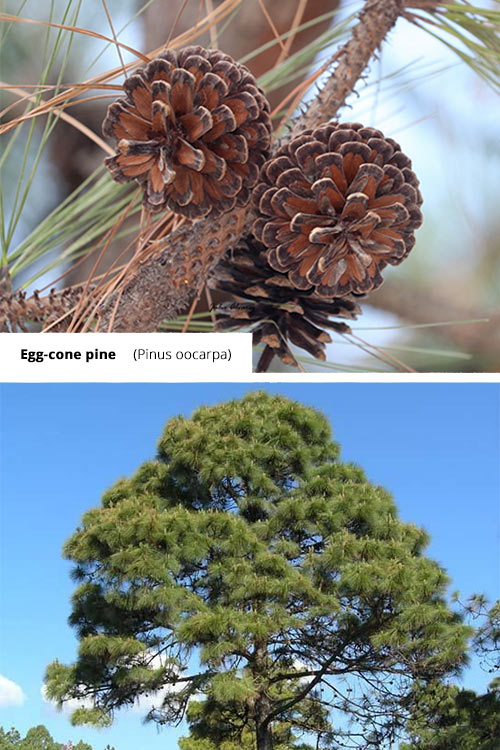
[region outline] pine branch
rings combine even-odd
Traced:
[[[0,272],[0,332],[14,332],[18,330],[26,332],[30,323],[42,323],[46,326],[51,324],[51,331],[58,332],[67,328],[67,316],[77,305],[81,298],[83,290],[83,285],[59,291],[51,290],[48,295],[40,296],[36,291],[30,298],[23,290],[12,291],[10,276],[5,266]]]
[[[251,208],[247,205],[215,219],[210,216],[187,226],[183,226],[162,241],[154,244],[152,254],[146,263],[140,265],[133,276],[126,279],[124,284],[110,295],[98,311],[99,329],[124,332],[155,331],[163,320],[172,318],[184,310],[197,293],[209,274],[229,249],[237,243],[244,232],[249,233],[253,216]],[[355,86],[373,55],[404,10],[404,0],[367,0],[348,43],[332,56],[330,64],[337,64],[317,95],[295,122],[289,133],[276,144],[275,148],[305,129],[313,128],[334,118]],[[46,307],[50,309],[51,300],[44,298]]]
[[[335,69],[306,111],[295,121],[289,137],[293,137],[310,128],[314,128],[336,117],[338,110],[344,105],[347,98],[353,91],[358,81],[375,53],[404,10],[404,0],[368,0],[353,31],[351,38],[330,60],[330,64],[336,63]]]
[[[190,225],[184,225],[169,235],[167,239],[158,243],[153,256],[147,263],[139,267],[132,278],[127,278],[125,287],[119,288],[109,297],[99,311],[100,323],[99,329],[121,332],[144,332],[156,330],[162,321],[174,317],[184,309],[222,256],[240,238],[248,209],[244,206],[226,214],[215,220],[211,217]]]

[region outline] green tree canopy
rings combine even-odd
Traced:
[[[222,706],[211,698],[204,701],[191,701],[187,708],[186,715],[190,731],[189,736],[179,739],[179,750],[255,750],[256,744],[255,730],[247,724],[243,729],[238,721],[235,726],[234,718],[239,714],[239,706],[229,701]],[[310,728],[314,727],[316,732],[328,731],[329,725],[325,709],[313,694],[310,698],[306,698],[297,705],[289,717],[282,715],[279,720],[273,724],[273,750],[313,750],[314,744],[304,741],[299,726]]]
[[[0,750],[92,750],[91,746],[81,741],[74,745],[70,742],[65,744],[54,741],[46,727],[42,725],[38,725],[29,729],[23,739],[17,729],[13,728],[7,731],[0,727]]]
[[[456,686],[439,683],[425,684],[415,691],[415,707],[408,727],[412,742],[402,745],[402,750],[498,750],[500,734],[500,693],[492,689],[481,695],[471,690],[461,689]]]
[[[484,598],[475,596],[470,599],[465,608],[470,617],[478,623],[473,640],[473,649],[479,657],[483,667],[490,673],[496,673],[486,693],[480,695],[474,691],[439,682],[414,685],[413,706],[408,727],[411,737],[411,743],[402,746],[402,750],[492,750],[498,750],[500,739],[500,680],[498,673],[500,666],[500,600],[488,609]]]
[[[73,722],[107,723],[117,709],[147,695],[156,702],[146,718],[169,726],[182,720],[189,702],[200,695],[222,714],[230,706],[233,739],[253,732],[258,750],[273,748],[273,732],[284,720],[293,732],[315,732],[322,747],[340,747],[359,735],[379,748],[405,722],[399,710],[415,679],[435,679],[461,668],[469,630],[444,602],[448,578],[442,568],[423,554],[429,538],[423,530],[400,520],[390,493],[370,483],[360,468],[339,462],[339,446],[332,441],[329,424],[320,413],[283,397],[254,392],[243,399],[198,409],[189,420],[180,416],[169,421],[160,440],[156,460],[144,463],[130,479],[121,479],[103,496],[101,505],[84,514],[81,525],[65,544],[64,555],[75,563],[74,576],[77,583],[70,620],[81,642],[74,665],[50,664],[45,679],[49,696],[60,703],[70,698],[92,698],[94,707],[75,710]]]

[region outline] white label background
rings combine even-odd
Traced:
[[[196,382],[248,380],[251,376],[252,368],[251,360],[252,356],[251,333],[189,333],[185,334],[171,333],[160,334],[124,333],[71,334],[49,333],[16,333],[0,335],[0,382]],[[81,359],[50,359],[46,356],[41,363],[22,358],[22,350],[35,353],[64,352],[81,352]],[[138,349],[161,353],[170,351],[171,359],[137,358]],[[87,352],[94,353],[96,349],[103,352],[116,352],[115,360],[93,358],[86,362]],[[220,358],[211,354],[204,358],[203,353],[220,353]]]

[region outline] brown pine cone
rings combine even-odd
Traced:
[[[329,315],[354,320],[361,311],[352,295],[328,300],[319,296],[312,290],[300,290],[294,287],[287,275],[275,272],[267,262],[266,249],[261,243],[247,237],[219,263],[209,284],[213,288],[230,293],[239,301],[218,309],[226,316],[219,320],[217,326],[219,330],[252,327],[254,345],[261,343],[267,344],[256,371],[266,371],[275,354],[286,364],[297,366],[297,362],[289,346],[289,341],[321,360],[325,360],[325,344],[332,341],[331,336],[323,329],[328,328],[340,333],[350,332],[349,326],[341,322],[330,320]]]
[[[268,261],[275,270],[286,273],[293,284],[302,290],[314,288],[318,295],[329,298],[354,293],[364,293],[382,284],[381,270],[388,264],[395,265],[401,263],[415,244],[414,231],[423,223],[420,208],[422,201],[418,180],[411,168],[410,159],[403,154],[398,144],[377,130],[355,123],[332,123],[313,130],[309,130],[282,146],[264,166],[254,196],[258,217],[254,225],[255,236],[268,248]]]
[[[271,126],[268,101],[247,68],[220,51],[191,46],[178,51],[166,50],[143,69],[138,69],[123,83],[126,96],[110,105],[103,126],[103,134],[117,140],[117,155],[104,160],[113,178],[119,182],[137,181],[144,186],[144,205],[152,212],[168,208],[191,219],[204,217],[212,211],[218,214],[248,202],[251,190],[257,182],[259,171],[269,152]]]

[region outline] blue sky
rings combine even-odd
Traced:
[[[178,413],[188,415],[198,406],[241,396],[257,386],[242,384],[218,384],[0,385],[1,414],[2,540],[1,565],[2,647],[0,673],[21,687],[26,697],[24,705],[0,708],[0,726],[16,726],[23,732],[32,725],[44,722],[58,741],[83,738],[99,750],[109,743],[122,750],[171,748],[178,733],[142,725],[140,713],[130,712],[108,730],[72,729],[65,715],[58,715],[42,701],[40,691],[45,666],[56,657],[67,663],[74,657],[76,640],[66,621],[73,587],[69,577],[70,566],[61,557],[62,544],[75,528],[83,512],[98,502],[103,491],[119,477],[132,473],[141,462],[154,456],[156,442],[167,419]],[[475,384],[306,384],[274,384],[264,387],[321,409],[327,416],[342,447],[342,460],[359,462],[373,482],[386,486],[394,495],[402,518],[424,526],[433,537],[428,553],[445,566],[463,597],[480,590],[492,598],[498,596],[498,503],[500,494],[498,460],[500,451],[499,422],[500,386]],[[467,683],[482,687],[486,678],[476,669],[469,674]]]

